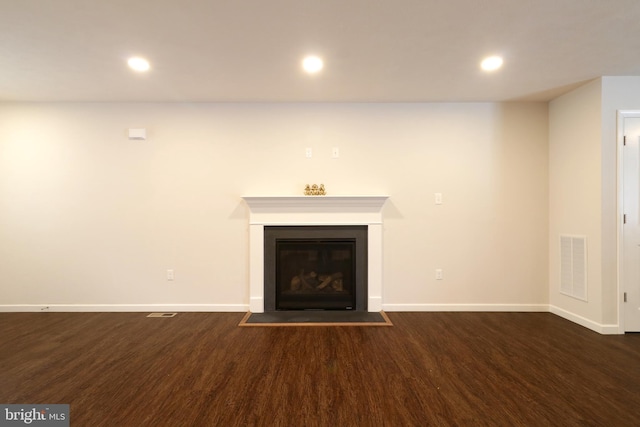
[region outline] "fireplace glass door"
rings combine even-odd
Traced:
[[[331,309],[352,310],[355,306],[354,278],[355,268],[354,262],[355,240],[336,240],[329,239],[321,241],[305,240],[280,240],[276,242],[276,310],[322,309]]]

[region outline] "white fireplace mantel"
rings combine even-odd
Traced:
[[[369,312],[379,312],[382,308],[382,208],[389,196],[354,195],[356,196],[242,196],[249,208],[250,266],[250,311],[256,313],[264,312],[264,227],[272,225],[368,225],[368,297],[367,306]]]

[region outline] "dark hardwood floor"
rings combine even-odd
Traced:
[[[603,336],[548,313],[388,313],[394,327],[236,327],[244,313],[179,313],[175,318],[146,318],[144,313],[0,313],[0,403],[70,403],[71,426],[499,426],[640,426],[640,335]]]

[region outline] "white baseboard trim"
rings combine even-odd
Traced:
[[[624,331],[620,331],[619,325],[615,325],[601,324],[565,310],[553,305],[549,305],[549,309],[548,311],[563,318],[601,334],[606,335],[624,334]]]
[[[246,304],[91,304],[87,305],[65,304],[54,304],[46,305],[42,304],[40,305],[0,305],[0,312],[247,312],[250,307]]]
[[[548,312],[548,304],[382,304],[383,310],[391,312],[396,311],[453,312]]]
[[[382,310],[390,312],[487,312],[549,312],[601,334],[606,335],[625,334],[617,324],[601,324],[562,309],[556,306],[544,304],[382,304]],[[91,304],[87,305],[71,304],[24,304],[22,305],[0,305],[0,312],[245,312],[249,311],[249,304]]]
[[[397,311],[448,312],[549,312],[556,315],[601,334],[606,335],[623,334],[618,324],[601,324],[590,320],[552,305],[542,304],[383,304],[383,310],[390,312]]]

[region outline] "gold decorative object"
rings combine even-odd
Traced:
[[[326,191],[323,183],[318,186],[317,184],[313,184],[311,185],[307,184],[305,187],[304,191],[304,195],[309,196],[311,196],[326,195]]]

